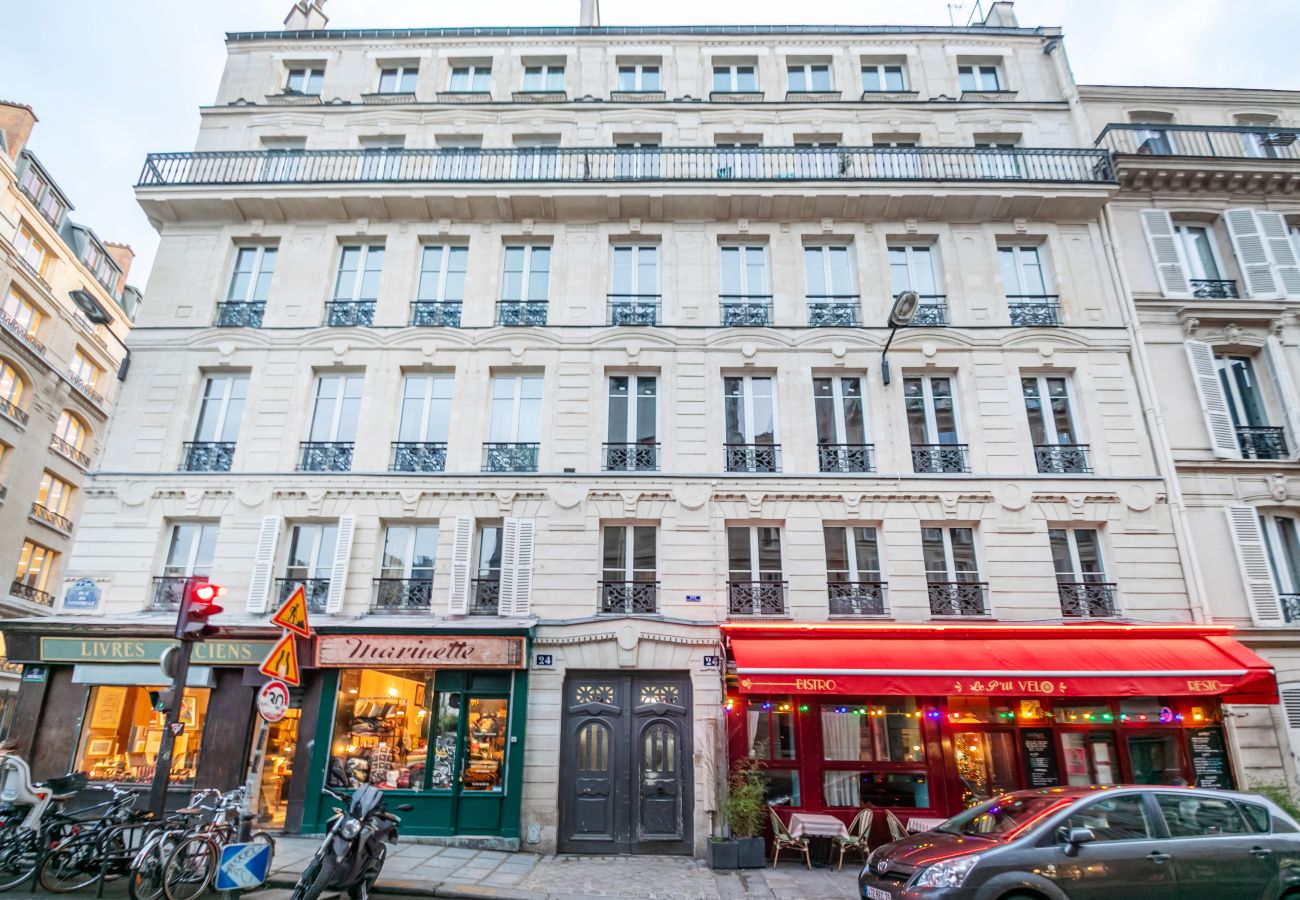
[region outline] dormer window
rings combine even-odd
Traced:
[[[713,70],[713,84],[712,89],[714,93],[756,93],[758,89],[756,65],[752,63],[745,63],[714,65]]]
[[[904,92],[908,90],[905,76],[905,68],[903,64],[864,62],[861,67],[862,89],[865,93],[898,92]]]
[[[89,268],[96,279],[111,293],[115,293],[118,276],[118,271],[109,257],[94,244],[88,242],[81,255],[81,261]]]
[[[284,93],[314,96],[320,96],[322,90],[324,67],[302,66],[289,69]]]
[[[823,93],[832,91],[831,67],[829,61],[814,61],[810,62],[792,63],[787,67],[788,77],[788,91],[792,93]]]
[[[378,93],[385,94],[415,94],[418,75],[418,66],[412,64],[391,66],[381,69],[378,89]]]
[[[20,188],[38,208],[47,221],[58,227],[67,211],[68,207],[52,184],[44,177],[39,168],[29,160],[28,164],[20,179]]]

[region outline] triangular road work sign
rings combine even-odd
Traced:
[[[304,586],[300,583],[272,618],[271,623],[306,638],[310,636],[307,605],[305,599]]]
[[[300,671],[294,633],[286,632],[273,648],[259,668],[259,672],[271,678],[280,680],[292,686],[300,686]]]

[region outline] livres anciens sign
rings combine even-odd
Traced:
[[[164,650],[177,644],[175,640],[163,639],[47,637],[40,638],[40,659],[47,662],[98,663],[156,663]],[[192,663],[199,665],[257,665],[273,645],[273,641],[217,640],[200,641],[194,645]]]
[[[323,667],[393,666],[470,668],[524,668],[525,639],[520,637],[457,635],[321,635],[317,637],[316,665]]]

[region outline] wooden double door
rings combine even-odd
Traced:
[[[690,854],[693,793],[690,679],[686,673],[589,673],[570,673],[565,681],[561,757],[559,851],[580,853]]]

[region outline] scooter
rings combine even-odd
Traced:
[[[367,784],[356,789],[350,800],[330,789],[323,789],[324,795],[344,804],[347,809],[337,808],[329,821],[327,833],[319,849],[304,870],[293,890],[290,900],[316,900],[325,890],[346,891],[352,900],[368,900],[369,894],[383,867],[387,852],[385,842],[395,842],[400,818],[384,809],[384,793],[375,786]],[[415,808],[410,804],[401,804],[395,808],[404,813]]]

